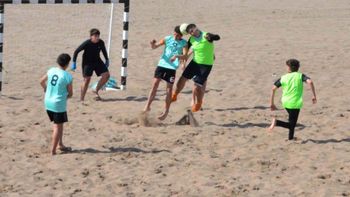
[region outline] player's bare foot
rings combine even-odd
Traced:
[[[149,107],[145,107],[143,110],[144,113],[151,111],[151,108]]]
[[[97,91],[94,90],[92,91],[95,95],[94,101],[95,99],[95,101],[99,101],[102,100],[102,99]]]
[[[72,148],[70,147],[65,146],[61,146],[57,148],[62,152],[71,152],[72,150]]]
[[[196,112],[200,110],[202,105],[202,103],[195,103],[192,107],[192,112]]]
[[[274,128],[276,125],[276,121],[277,123],[276,118],[272,118],[272,121],[270,127],[269,126],[268,131],[271,132]]]
[[[177,94],[175,93],[173,93],[171,98],[171,102],[175,102],[177,99]]]
[[[165,111],[165,112],[161,114],[158,118],[160,120],[165,120],[167,116],[169,111]]]

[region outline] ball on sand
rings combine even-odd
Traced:
[[[188,25],[187,23],[184,23],[180,25],[180,31],[183,35],[187,35],[188,34],[186,30],[186,29]]]

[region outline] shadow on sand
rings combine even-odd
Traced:
[[[270,109],[270,107],[262,106],[256,106],[252,107],[236,107],[232,108],[220,109],[215,109],[215,111],[236,111],[247,110],[251,110],[256,109],[261,110]]]
[[[98,101],[103,102],[108,102],[123,101],[130,101],[143,102],[147,101],[148,97],[141,97],[131,96],[127,96],[129,97],[121,98],[106,98],[108,99],[103,98],[100,100]],[[155,98],[154,100],[160,100],[156,98]]]
[[[167,152],[170,153],[170,151],[168,150],[159,150],[155,149],[151,150],[144,150],[139,148],[129,147],[124,147],[126,148],[120,147],[111,147],[107,149],[109,150],[98,150],[93,148],[79,149],[74,149],[70,152],[68,153],[90,153],[94,154],[101,153],[138,153],[142,153],[146,154],[149,153],[154,154],[163,152]]]
[[[334,139],[318,140],[310,139],[304,140],[300,143],[305,144],[307,143],[310,142],[317,144],[321,144],[334,143],[349,142],[350,142],[350,138],[345,138],[340,140]]]

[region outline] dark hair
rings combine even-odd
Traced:
[[[197,26],[194,24],[189,24],[186,28],[186,32],[189,32],[189,30]]]
[[[100,35],[100,31],[98,29],[94,28],[90,30],[90,36],[96,35]]]
[[[56,62],[62,67],[64,67],[68,65],[71,59],[70,55],[65,53],[63,53],[59,55]]]
[[[287,66],[289,66],[292,72],[295,72],[299,70],[300,64],[298,60],[294,59],[290,59],[286,61]]]
[[[174,33],[175,32],[179,34],[182,35],[181,31],[180,30],[180,26],[176,26],[174,29]]]

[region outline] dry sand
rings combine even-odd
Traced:
[[[105,5],[39,5],[6,5],[4,53],[5,82],[0,104],[0,196],[350,196],[350,100],[349,70],[350,54],[350,2],[346,0],[259,0],[222,0],[218,1],[200,0],[148,0],[131,2],[129,44],[128,90],[124,92],[102,92],[103,102],[93,101],[93,94],[87,94],[85,106],[79,102],[79,88],[82,81],[80,65],[73,75],[75,96],[68,103],[69,123],[65,125],[64,136],[65,144],[73,147],[73,153],[51,157],[49,153],[51,126],[43,106],[43,93],[38,81],[61,52],[73,53],[74,49],[87,38],[89,28],[96,27],[102,30],[102,39],[107,40],[109,7]],[[150,115],[151,128],[139,125],[139,115],[145,104],[156,64],[162,50],[151,50],[148,43],[152,38],[159,39],[171,33],[174,26],[184,22],[194,22],[203,30],[220,34],[222,39],[216,43],[216,61],[209,79],[203,110],[195,114],[199,127],[174,125],[186,112],[190,104],[192,82],[189,82],[176,103],[172,105],[169,117],[161,123],[154,118],[161,113],[164,103],[164,83],[162,83]],[[271,88],[274,80],[285,72],[284,62],[291,57],[301,60],[301,70],[314,80],[318,96],[318,105],[311,105],[311,91],[305,87],[305,104],[301,113],[296,135],[300,140],[293,142],[286,142],[288,131],[278,127],[270,134],[264,129],[270,122],[268,103]],[[111,63],[111,71],[114,76],[120,77],[121,31],[121,7],[116,7]],[[282,118],[286,118],[286,113],[282,110],[276,113]],[[278,92],[276,102],[281,97]]]

